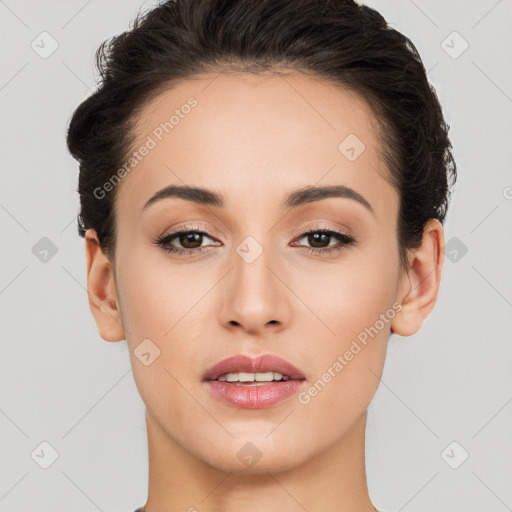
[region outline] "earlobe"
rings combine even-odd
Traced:
[[[431,312],[437,300],[444,259],[444,228],[438,219],[431,219],[425,227],[421,246],[412,253],[410,259],[410,266],[406,274],[405,269],[397,300],[401,301],[402,308],[390,324],[393,332],[402,336],[409,336],[418,332],[424,321]]]
[[[100,336],[107,341],[120,341],[125,339],[125,335],[122,322],[112,266],[110,262],[106,257],[101,249],[96,232],[92,229],[88,229],[85,234],[85,241],[87,268],[87,285],[88,297],[90,308],[95,320]]]

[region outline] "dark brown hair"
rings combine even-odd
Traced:
[[[145,14],[139,14],[131,29],[103,43],[97,51],[96,60],[100,78],[97,90],[76,109],[70,122],[67,138],[68,149],[80,164],[79,187],[81,209],[77,219],[79,235],[84,236],[86,228],[94,228],[103,251],[113,261],[115,252],[116,226],[114,215],[115,186],[105,197],[98,198],[94,191],[108,180],[127,158],[134,140],[134,121],[142,107],[160,92],[178,82],[206,72],[236,71],[257,73],[267,71],[276,73],[285,68],[312,75],[356,92],[370,104],[378,122],[378,135],[390,182],[400,194],[397,234],[401,265],[406,266],[406,250],[419,247],[426,222],[434,217],[444,223],[452,184],[456,181],[456,168],[441,107],[434,89],[427,79],[425,68],[414,44],[404,35],[388,26],[384,18],[375,10],[350,0],[170,0],[162,3]]]

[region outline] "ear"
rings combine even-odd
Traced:
[[[92,229],[88,229],[85,234],[87,269],[87,288],[90,308],[95,320],[100,336],[107,341],[120,341],[125,339],[125,335],[120,312],[119,302],[115,285],[114,275],[112,265],[101,249],[96,232]]]
[[[432,219],[425,225],[421,246],[409,254],[409,269],[403,271],[397,299],[402,305],[402,309],[396,314],[391,323],[392,332],[404,336],[414,335],[421,327],[424,321],[433,309],[437,299],[444,260],[444,228],[438,219]]]

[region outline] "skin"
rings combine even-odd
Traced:
[[[379,152],[376,121],[366,102],[354,93],[293,71],[285,76],[226,73],[201,75],[161,93],[143,109],[137,121],[135,148],[192,95],[199,103],[117,186],[116,217],[118,232],[115,263],[105,258],[93,229],[86,232],[87,280],[90,306],[102,339],[113,342],[127,339],[135,381],[145,405],[149,456],[149,493],[144,512],[183,511],[251,511],[366,512],[375,510],[367,490],[364,454],[366,410],[378,387],[391,331],[405,337],[416,333],[436,303],[443,262],[444,231],[438,220],[427,223],[421,247],[409,253],[409,268],[400,268],[396,234],[399,195],[385,179],[386,169]],[[289,361],[305,373],[307,387],[312,386],[364,330],[374,324],[396,302],[402,308],[308,404],[300,404],[296,395],[264,410],[240,409],[218,401],[207,392],[201,379],[203,372],[221,359],[240,353],[255,355],[272,352]],[[341,185],[350,186],[370,202],[374,214],[351,198],[328,198],[287,210],[280,206],[288,192],[307,185]],[[204,206],[178,198],[164,198],[142,211],[143,205],[155,192],[171,184],[202,186],[225,195],[225,207]],[[174,238],[173,247],[208,247],[205,252],[191,256],[170,254],[152,242],[175,227],[190,226],[207,234],[198,244],[186,246],[187,240]],[[307,254],[304,247],[331,248],[340,244],[335,236],[317,244],[298,232],[303,228],[326,228],[351,234],[358,242],[331,254]],[[337,147],[350,134],[355,134],[367,147],[355,161],[348,160]],[[249,264],[235,250],[247,236],[253,236],[264,252]],[[148,367],[133,354],[143,339],[150,339],[161,352]],[[247,468],[236,455],[247,442],[253,443],[263,455],[255,465]]]

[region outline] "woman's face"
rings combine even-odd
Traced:
[[[234,472],[255,471],[244,464],[242,453],[259,450],[258,471],[293,468],[337,443],[364,413],[378,387],[392,321],[403,294],[396,233],[398,194],[382,177],[386,171],[379,152],[376,122],[364,100],[331,84],[296,74],[280,76],[225,73],[205,75],[182,83],[156,97],[140,114],[130,169],[117,185],[116,220],[118,229],[115,269],[115,287],[137,387],[147,408],[148,418],[166,437],[211,466]],[[261,401],[234,404],[215,397],[203,378],[206,371],[221,360],[239,354],[255,357],[264,354],[278,355],[299,369],[306,379],[294,384],[295,393],[264,408]],[[222,197],[222,203],[205,203],[171,195],[148,202],[156,194],[170,185],[199,187]],[[265,396],[264,387],[216,383],[217,388],[228,385],[239,398]],[[296,195],[301,188],[347,187],[337,194]],[[195,233],[168,237],[165,248],[155,242],[178,228]],[[169,248],[181,250],[183,254],[168,252]]]

